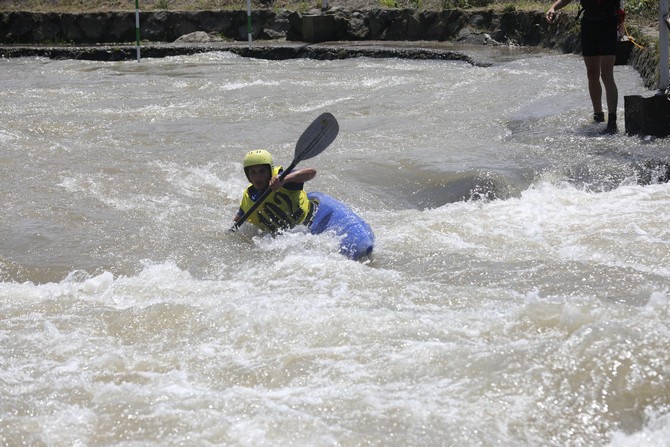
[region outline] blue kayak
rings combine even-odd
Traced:
[[[312,201],[316,201],[318,205],[309,228],[310,234],[319,234],[330,231],[335,233],[340,239],[340,252],[349,258],[355,260],[359,260],[368,256],[372,253],[374,244],[374,235],[370,226],[350,208],[341,202],[325,194],[318,192],[310,192],[307,197]]]

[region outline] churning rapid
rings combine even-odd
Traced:
[[[473,55],[494,62],[486,67],[461,62],[355,59],[337,61],[244,59],[225,53],[110,63],[22,58],[0,61],[0,194],[4,206],[0,222],[0,446],[217,446],[670,446],[670,266],[670,193],[667,140],[603,135],[592,119],[581,57],[505,47]],[[331,112],[339,121],[340,135],[322,154],[301,164],[319,171],[306,190],[324,192],[346,203],[372,226],[377,240],[373,259],[356,263],[339,254],[336,239],[296,229],[274,239],[246,231],[228,233],[246,182],[240,161],[248,149],[267,148],[284,167],[291,162],[296,141],[307,125],[322,112]],[[615,67],[620,96],[619,125],[623,131],[623,95],[648,93],[631,67]]]

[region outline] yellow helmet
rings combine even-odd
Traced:
[[[243,166],[246,170],[247,167],[264,164],[268,164],[272,167],[273,163],[272,156],[268,151],[264,150],[252,150],[247,153],[244,158],[243,162]]]
[[[252,150],[247,153],[244,157],[243,162],[243,168],[248,179],[248,168],[252,166],[261,165],[269,165],[271,174],[273,169],[273,164],[272,155],[266,150]]]

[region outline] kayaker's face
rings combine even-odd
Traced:
[[[270,169],[268,165],[256,165],[248,168],[248,174],[250,181],[255,188],[260,191],[265,189],[268,186],[271,175]]]

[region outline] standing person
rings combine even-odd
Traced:
[[[264,231],[276,233],[300,224],[308,224],[316,206],[308,198],[303,188],[304,182],[311,180],[316,176],[316,169],[306,168],[292,171],[282,181],[278,178],[282,171],[282,167],[273,165],[272,155],[267,150],[252,150],[246,154],[243,160],[243,167],[247,178],[251,184],[244,190],[239,210],[233,219],[236,223],[254,204],[268,187],[273,191],[264,202],[249,216],[248,221]]]
[[[605,122],[602,104],[602,85],[604,85],[608,112],[607,126],[603,133],[612,134],[617,133],[617,122],[618,90],[614,78],[614,68],[618,36],[620,0],[580,0],[584,15],[581,21],[581,43],[583,58],[586,66],[589,92],[594,112],[593,118],[595,122]],[[550,24],[556,20],[556,11],[568,5],[573,0],[556,0],[546,13],[546,19]]]

